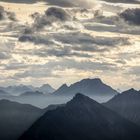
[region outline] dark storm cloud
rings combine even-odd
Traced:
[[[131,24],[140,25],[140,9],[138,8],[134,9],[127,9],[121,13],[120,12],[120,17],[124,19],[126,21]]]

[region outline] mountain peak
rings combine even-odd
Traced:
[[[124,94],[131,94],[129,95],[136,93],[138,93],[138,91],[133,88],[130,89],[123,92],[121,93]]]
[[[77,93],[73,98],[71,101],[75,100],[78,101],[85,101],[85,99],[87,99],[91,100],[92,99],[87,96],[80,93]]]
[[[83,109],[86,108],[90,109],[92,107],[90,106],[95,107],[99,107],[99,104],[95,101],[87,96],[80,93],[77,93],[73,98],[73,99],[68,102],[67,105],[71,107],[75,106],[75,108],[77,108],[81,109],[81,106]]]
[[[138,91],[133,88],[130,89],[124,92],[136,92]]]
[[[37,88],[37,90],[46,94],[47,93],[53,93],[55,90],[51,85],[47,84],[43,84],[41,87]]]
[[[73,97],[76,98],[82,98],[86,97],[86,96],[80,93],[78,93]]]
[[[73,101],[84,101],[85,99],[86,98],[90,98],[80,93],[77,93],[70,102]]]
[[[44,84],[40,87],[52,87],[48,84]]]
[[[93,79],[87,78],[72,84],[69,87],[65,84],[63,84],[59,89],[54,92],[54,95],[62,95],[67,96],[65,95],[71,96],[75,95],[77,93],[81,93],[85,95],[87,95],[106,96],[106,95],[111,97],[119,93],[111,87],[105,84],[100,80],[102,79],[97,78]]]
[[[68,87],[68,85],[67,84],[63,84],[59,89],[67,89]]]
[[[99,83],[103,83],[101,79],[100,78],[96,78],[92,79],[89,78],[85,79],[84,79],[80,82],[94,82]]]
[[[136,125],[125,119],[109,109],[106,108],[102,105],[96,102],[90,98],[86,96],[79,93],[77,93],[72,100],[68,102],[65,106],[59,107],[58,108],[47,112],[38,120],[33,124],[31,128],[22,135],[19,140],[28,140],[26,139],[35,140],[43,139],[60,140],[70,140],[68,139],[76,140],[80,139],[81,140],[94,140],[92,139],[101,140],[117,140],[121,138],[122,140],[126,139],[129,140],[133,140],[133,139],[137,140],[140,136],[139,131],[139,127]]]
[[[61,86],[63,87],[68,87],[68,85],[66,83]]]

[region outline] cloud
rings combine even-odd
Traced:
[[[45,64],[44,66],[47,67],[61,69],[61,70],[68,69],[75,69],[87,71],[93,71],[98,70],[105,71],[116,70],[116,68],[117,68],[115,64],[104,62],[97,62],[89,60],[83,61],[77,61],[73,59],[66,59],[64,60],[57,61],[55,62],[51,61]]]
[[[19,37],[19,41],[24,42],[33,42],[35,44],[42,44],[49,45],[50,43],[50,45],[54,43],[50,40],[50,39],[45,36],[41,35],[37,35],[27,34],[28,35],[23,35]]]
[[[105,1],[113,3],[126,3],[139,4],[140,2],[137,0],[103,0]]]
[[[51,5],[55,5],[63,7],[73,7],[75,5],[69,0],[58,0],[60,1],[56,0],[47,0],[47,3]]]
[[[101,62],[87,61],[78,61],[71,59],[67,59],[68,58],[64,59],[60,59],[56,61],[49,61],[48,63],[41,65],[30,65],[26,70],[19,72],[21,71],[17,71],[13,76],[10,76],[10,78],[14,79],[31,78],[47,78],[51,77],[56,78],[61,78],[59,77],[64,76],[59,73],[59,72],[63,72],[68,69],[70,70],[81,71],[85,71],[92,72],[97,70],[100,71],[115,71],[117,69],[116,65],[109,63],[105,62]]]
[[[89,58],[93,56],[86,53],[74,52],[71,47],[67,46],[67,47],[51,49],[39,49],[35,51],[34,50],[34,55],[36,55],[40,57],[57,56],[55,57],[71,57],[75,56],[78,57],[82,57]]]
[[[2,60],[11,58],[11,55],[5,52],[0,52],[0,60]]]
[[[120,12],[120,17],[124,19],[126,21],[131,24],[138,25],[140,25],[140,8],[135,8],[137,9],[127,9],[121,13]]]
[[[57,77],[57,75],[52,73],[52,70],[44,69],[40,68],[38,69],[34,69],[30,68],[32,69],[23,72],[19,72],[13,75],[11,78],[15,79],[20,78],[18,79],[22,78],[26,78],[31,77],[36,78],[51,77]]]
[[[37,2],[39,0],[1,0],[1,1],[13,3],[20,3],[31,4]]]
[[[45,0],[51,5],[55,5],[63,7],[81,7],[88,8],[92,8],[96,6],[97,6],[96,0],[58,0],[60,1],[56,0]]]
[[[50,35],[41,35],[37,34],[24,35],[19,38],[19,41],[24,42],[31,42],[37,45],[42,45],[38,48],[34,49],[28,49],[28,51],[24,51],[23,53],[25,54],[38,56],[41,57],[46,57],[46,58],[50,56],[61,57],[72,57],[91,58],[93,57],[93,53],[103,53],[111,51],[117,47],[119,46],[120,47],[126,45],[130,45],[129,39],[125,37],[110,37],[96,36],[92,36],[88,34],[79,32],[69,32],[67,33],[54,33]]]
[[[35,13],[30,16],[34,19],[32,20],[34,20],[32,25],[30,26],[32,27],[28,27],[25,29],[25,33],[31,33],[39,30],[40,29],[44,28],[45,26],[49,26],[56,22],[63,22],[71,20],[72,17],[69,14],[66,10],[60,7],[49,7],[44,13],[44,14]]]
[[[128,40],[128,38],[118,37],[110,37],[96,36],[92,36],[88,34],[79,32],[67,32],[65,33],[55,33],[48,35],[44,35],[34,34],[24,35],[19,38],[19,41],[24,42],[32,42],[36,44],[52,45],[53,44],[53,40],[62,43],[60,44],[69,45],[78,45],[86,47],[87,45],[87,48],[90,44],[93,48],[93,45],[106,46],[128,45],[131,43]]]
[[[130,68],[129,69],[128,73],[139,77],[140,75],[140,66],[133,66]]]
[[[13,12],[9,12],[5,11],[4,7],[0,6],[0,20],[8,19],[12,21],[15,21],[16,20],[15,15]]]
[[[70,16],[64,9],[57,7],[50,7],[50,9],[49,7],[45,13],[45,15],[49,18],[55,18],[61,21],[65,21],[70,20]]]
[[[85,22],[84,25],[85,28],[90,31],[95,31],[104,33],[105,32],[121,33],[130,34],[139,35],[140,31],[140,27],[138,25],[130,23],[120,16],[122,14],[116,14],[118,15],[108,16],[98,16],[92,19],[88,20],[88,22]],[[97,24],[94,24],[95,23]]]

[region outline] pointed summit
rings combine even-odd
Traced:
[[[45,84],[43,85],[37,89],[39,91],[45,93],[43,94],[49,93],[53,93],[55,90],[52,86],[48,84]]]
[[[98,103],[87,96],[80,93],[77,93],[73,98],[72,100],[67,103],[83,103],[81,104],[88,103],[90,101]]]
[[[65,93],[69,91],[69,86],[68,88],[67,84],[64,84],[56,90],[53,94],[54,95],[65,95],[63,94],[61,93]]]
[[[123,92],[122,93],[122,94],[126,94],[127,92],[127,94],[138,93],[138,91],[133,88],[130,89]]]
[[[111,97],[117,94],[118,94],[118,92],[109,86],[105,84],[100,80],[102,79],[96,78],[94,79],[84,79],[71,85],[68,87],[65,85],[61,86],[59,89],[54,92],[54,95],[58,95],[61,96],[59,95],[69,96],[73,96],[77,93],[82,93],[82,94],[90,96],[90,95],[92,96],[96,95],[94,96],[111,96]]]

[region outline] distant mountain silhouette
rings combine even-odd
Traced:
[[[20,94],[28,91],[32,91],[33,89],[33,87],[32,86],[28,86],[24,85],[20,84],[22,85],[12,86],[4,87],[0,87],[0,89],[1,89],[6,92],[7,92],[12,95],[20,95]]]
[[[20,84],[22,85],[17,85],[13,86],[15,85],[6,87],[0,87],[0,91],[2,91],[8,93],[12,95],[20,95],[22,93],[29,92],[33,92],[37,91],[42,92],[45,94],[47,94],[52,93],[56,90],[49,85],[50,84],[45,84],[40,87],[35,87],[31,85],[24,85]]]
[[[115,111],[124,117],[140,125],[140,91],[138,91],[134,89],[131,89],[126,91],[121,94],[117,95],[110,100],[106,103],[104,105],[109,108]]]
[[[118,114],[106,108],[102,105],[93,100],[88,97],[81,94],[76,94],[76,96],[69,102],[64,106],[56,108],[56,109],[49,111],[43,115],[40,119],[35,122],[30,129],[25,132],[19,139],[20,140],[139,140],[140,138],[140,127],[118,115]]]
[[[10,94],[6,92],[5,91],[0,89],[0,97],[1,95],[6,96]]]
[[[40,87],[35,89],[37,90],[44,93],[45,94],[47,94],[52,93],[56,90],[48,84],[45,84]]]
[[[14,140],[18,139],[19,136],[31,126],[34,122],[35,121],[42,115],[43,115],[44,111],[36,107],[30,105],[17,103],[16,102],[12,102],[7,100],[0,100],[0,140]]]
[[[41,96],[45,95],[41,92],[37,91],[33,92],[34,91],[31,91],[23,93],[19,96],[22,97],[26,97],[29,96],[27,97],[32,96]]]
[[[118,92],[109,86],[103,83],[100,79],[96,78],[94,79],[84,79],[69,86],[69,87],[65,84],[63,85],[57,90],[53,93],[53,95],[57,95],[72,96],[77,93],[81,93],[86,95],[90,95],[105,96],[113,96],[117,94],[118,94]]]
[[[15,97],[11,95],[7,92],[6,92],[0,88],[0,99],[12,98]]]

